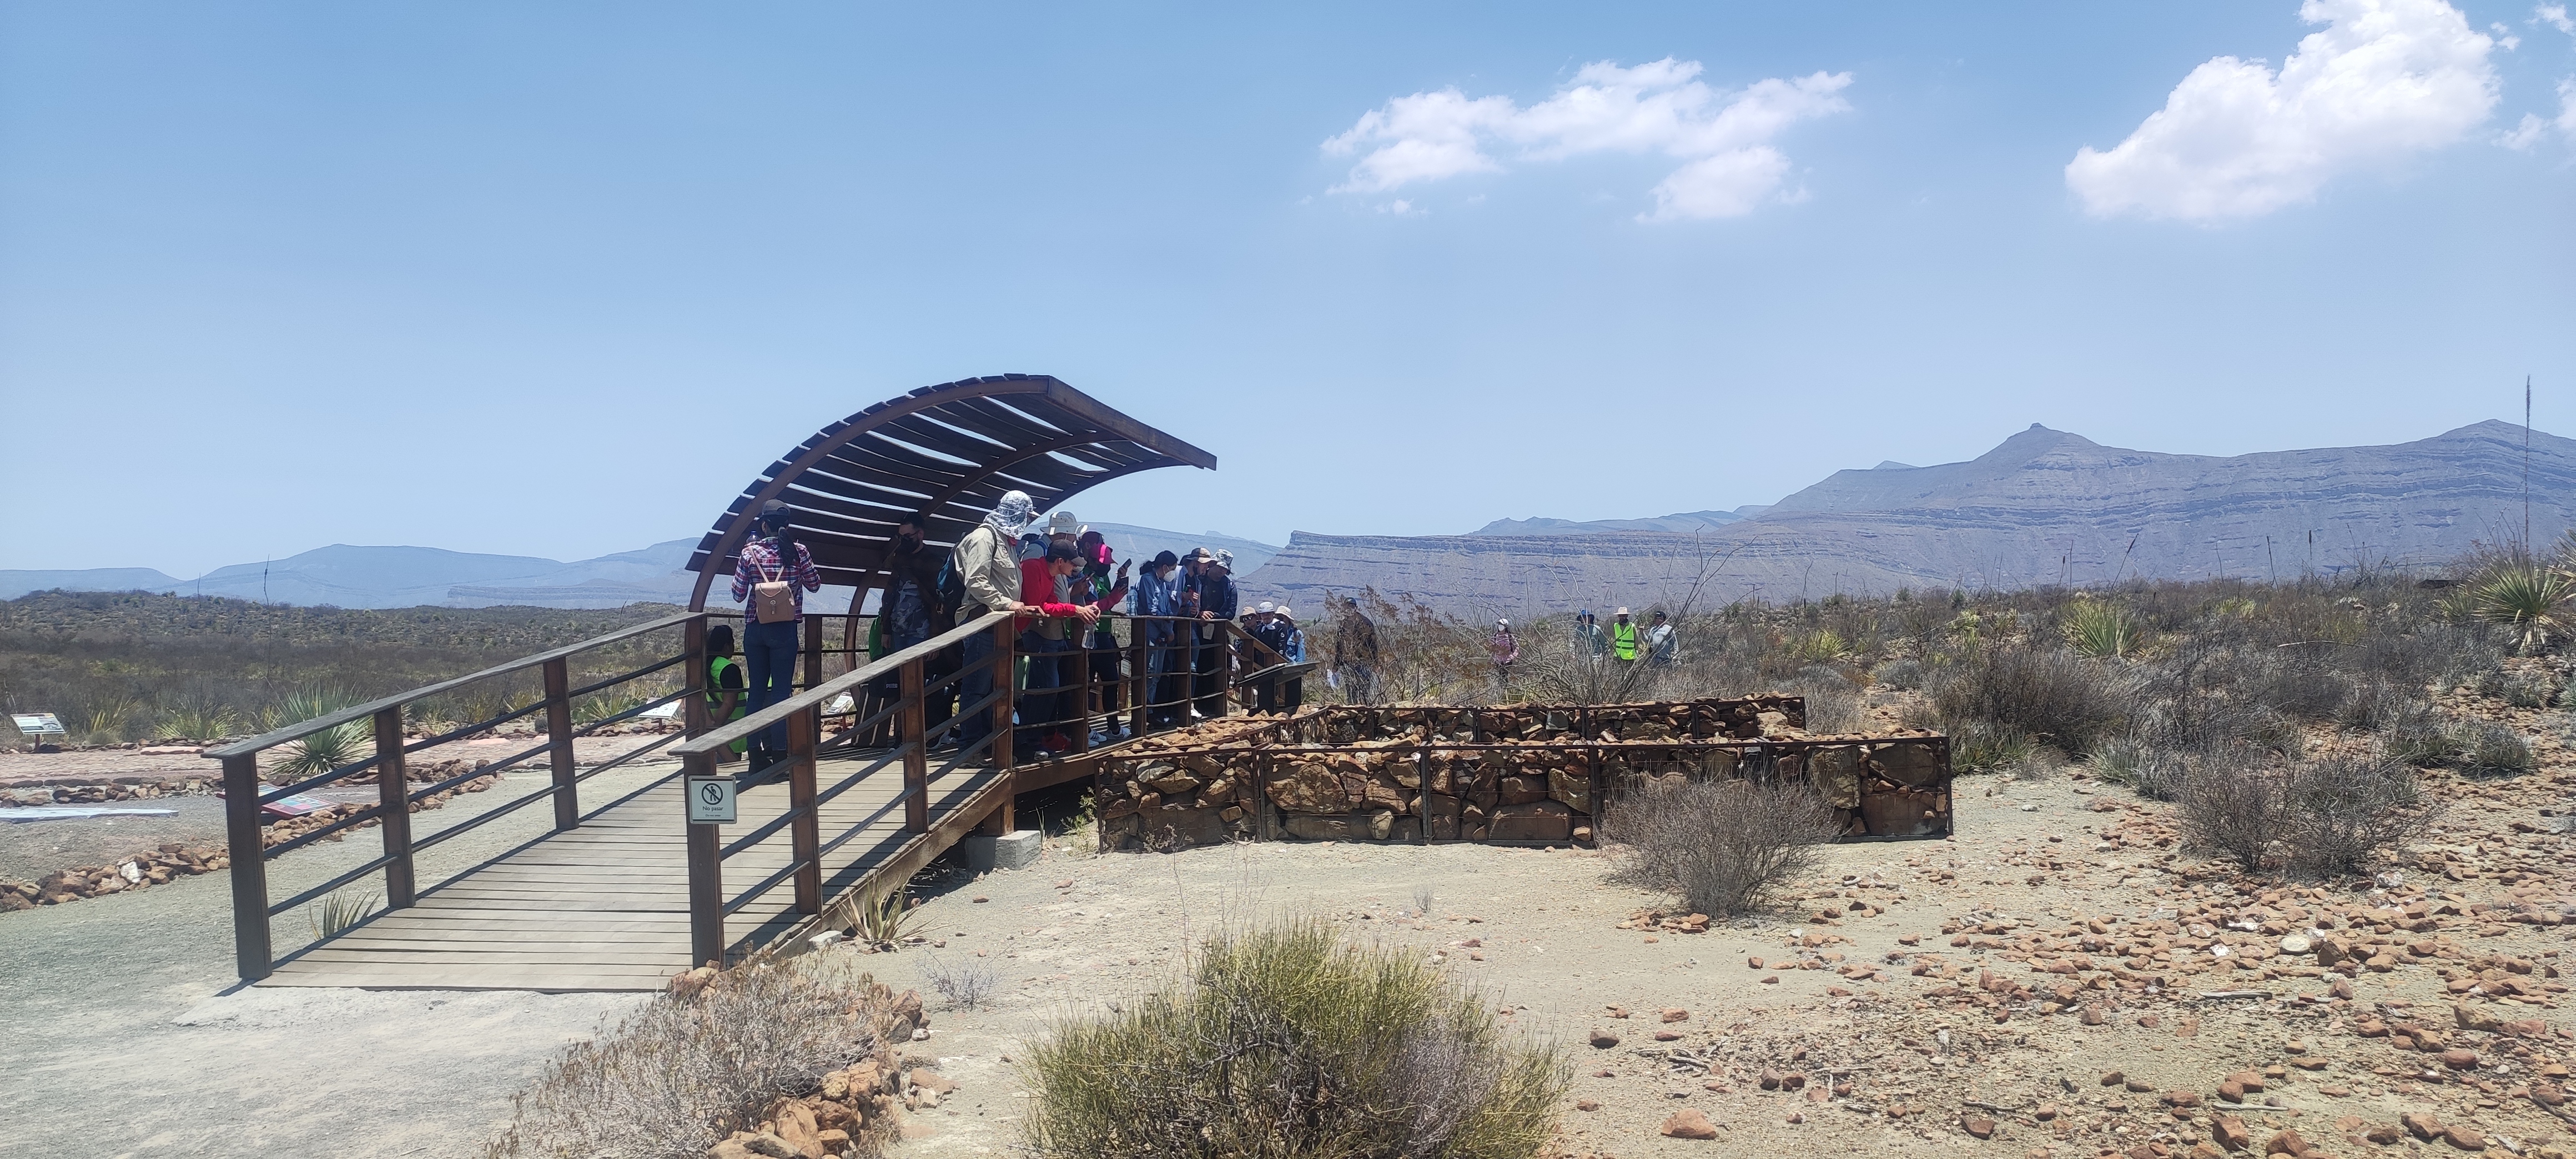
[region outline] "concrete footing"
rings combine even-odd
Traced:
[[[958,844],[973,871],[982,872],[998,869],[1020,869],[1035,864],[1043,841],[1043,835],[1039,830],[1018,830],[1005,836],[969,835]]]

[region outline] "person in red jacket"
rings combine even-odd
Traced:
[[[1081,710],[1084,672],[1079,658],[1065,655],[1075,648],[1074,621],[1086,628],[1097,621],[1101,610],[1097,605],[1071,603],[1067,594],[1071,578],[1081,567],[1081,553],[1073,542],[1052,543],[1042,558],[1022,561],[1022,603],[1036,607],[1039,615],[1019,617],[1019,647],[1028,660],[1025,688],[1016,705],[1020,729],[1016,750],[1038,759],[1060,754],[1072,746],[1058,729],[1058,723]]]

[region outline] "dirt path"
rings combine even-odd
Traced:
[[[149,889],[0,916],[0,1123],[9,1154],[32,1157],[351,1155],[468,1156],[508,1114],[508,1100],[555,1050],[641,999],[628,995],[237,988],[233,974],[228,878],[213,873]],[[339,843],[321,842],[270,864],[272,891],[281,898],[363,862],[380,849],[371,828]],[[423,854],[422,881],[433,881],[535,835],[545,822],[543,808],[532,808]],[[490,792],[460,797],[419,822],[433,830],[469,819],[546,783],[540,772],[512,775]],[[586,797],[626,791],[670,769],[614,770],[583,786]],[[274,919],[279,954],[310,938],[304,913]]]

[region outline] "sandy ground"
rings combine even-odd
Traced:
[[[999,981],[999,1003],[976,1011],[931,1004],[942,1071],[965,1085],[952,1102],[918,1116],[935,1132],[902,1148],[901,1156],[995,1155],[1014,1143],[1019,1089],[1007,1058],[1055,1019],[1092,1014],[1171,975],[1190,941],[1221,923],[1298,913],[1331,917],[1357,936],[1432,950],[1529,1032],[1569,1043],[1578,1069],[1566,1119],[1565,1150],[1618,1154],[2096,1154],[2153,1144],[2179,1155],[2212,1136],[2213,1108],[2169,1110],[2163,1091],[2212,1093],[2221,1077],[2246,1068],[2285,1071],[2250,1107],[2225,1109],[2245,1121],[2256,1149],[2285,1127],[2335,1153],[2380,1150],[2355,1134],[2415,1109],[2523,1148],[2567,1144],[2570,1128],[2512,1090],[2539,1063],[2490,1057],[2479,1086],[2411,1078],[2424,1064],[2354,1030],[2375,1009],[2451,1021],[2438,958],[2360,974],[2357,1003],[2329,1001],[2331,978],[2232,970],[2179,977],[2175,992],[2101,998],[2102,1024],[2022,1009],[2005,1021],[1936,992],[1953,981],[1910,971],[1927,959],[1959,966],[1970,990],[1983,970],[2043,987],[2059,980],[2006,957],[2009,938],[1955,948],[1943,928],[1968,919],[2046,932],[2113,915],[2146,921],[2215,896],[2255,903],[2213,883],[2200,895],[2176,872],[2196,865],[2145,840],[2166,808],[2063,775],[2038,782],[1962,779],[1957,840],[1838,845],[1784,914],[1694,936],[1617,928],[1654,898],[1603,881],[1607,862],[1589,851],[1284,844],[1089,857],[1053,844],[1036,868],[962,883],[921,906],[920,931],[946,944],[862,958],[882,981],[932,992],[934,975],[989,966]],[[2513,841],[2529,861],[2555,861],[2563,896],[2573,840],[2553,833],[2513,834],[2511,822],[2538,820],[2535,802],[2568,800],[2566,769],[2464,796],[2439,844]],[[2569,940],[2556,928],[2514,925],[2490,934],[2444,931],[2480,953],[2543,961]],[[1721,1127],[1720,1148],[1660,1135],[1666,1117],[1689,1106]],[[1827,954],[1878,968],[1872,981],[1780,964]],[[2503,883],[2438,879],[2438,897],[2486,901]],[[2503,1013],[2567,1026],[2556,994]],[[1763,1091],[1762,1069],[1814,1076],[1803,1091]],[[1719,1064],[1713,1073],[1666,1063],[1675,1047]],[[2200,999],[2200,993],[2260,989],[2275,999]],[[1997,1119],[1992,1139],[1972,1138],[1963,1117]],[[1415,892],[1433,894],[1430,921],[1413,919]],[[2555,1035],[2538,1056],[2564,1061],[2570,1043]],[[2282,1066],[2297,1057],[2330,1060],[2322,1071]],[[1589,1044],[1595,1028],[1621,1037],[1606,1050]],[[1833,926],[1808,920],[1830,903]],[[2272,938],[2224,930],[2241,943]]]
[[[134,1156],[457,1156],[475,1154],[518,1091],[556,1049],[641,1000],[633,995],[328,990],[239,987],[233,975],[228,878],[214,873],[153,888],[0,916],[0,1111],[0,1151],[33,1159]],[[444,876],[536,835],[547,821],[544,808],[536,806],[421,855],[423,881]],[[353,866],[381,851],[373,828],[271,862],[271,889],[281,898]],[[462,821],[546,783],[540,772],[511,775],[494,790],[460,797],[419,821],[430,829]],[[666,765],[614,770],[584,785],[585,799],[604,801],[671,770]],[[288,912],[272,926],[281,956],[310,940],[308,917]]]

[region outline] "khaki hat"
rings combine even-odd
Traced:
[[[1619,616],[1626,616],[1630,614],[1630,609],[1623,606],[1616,609],[1614,615]]]

